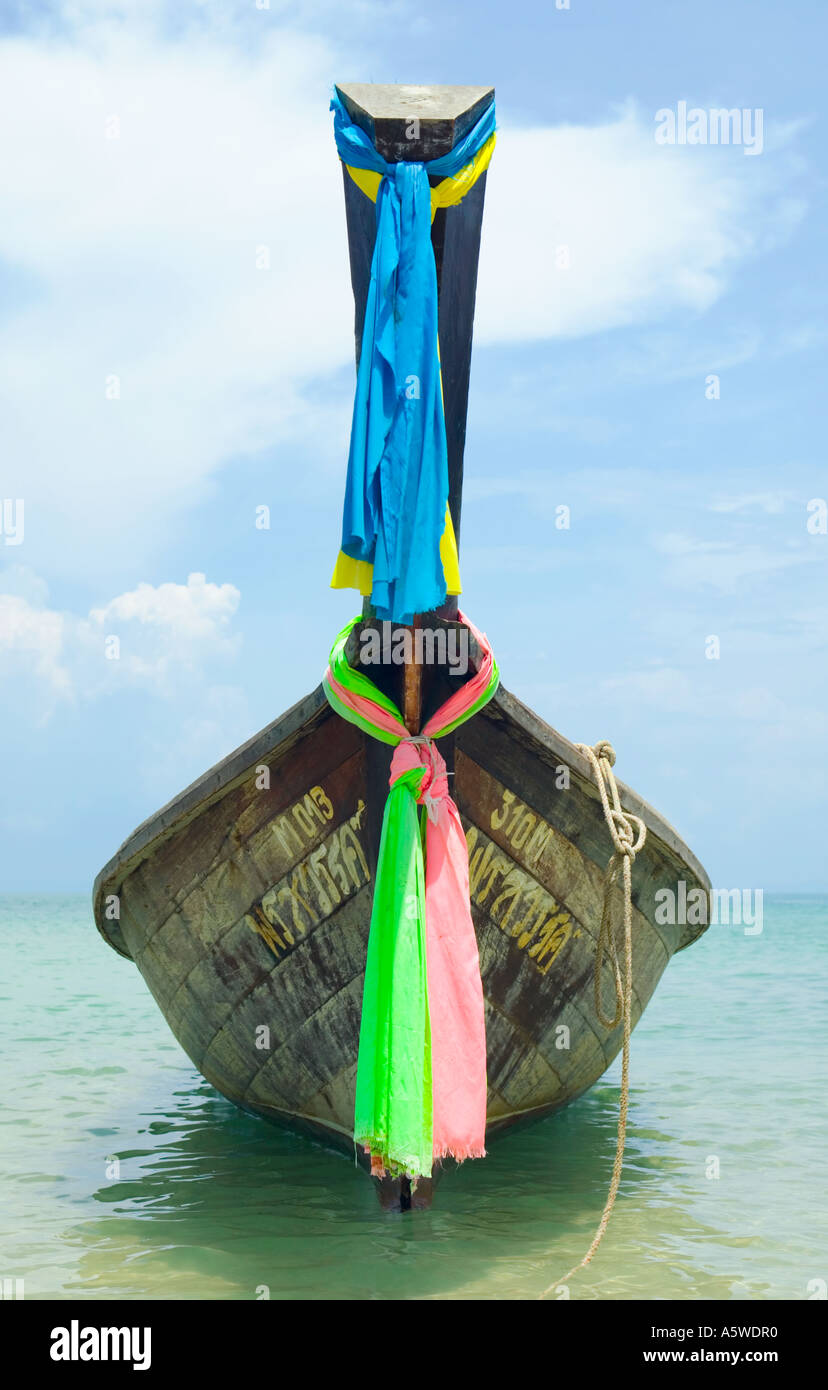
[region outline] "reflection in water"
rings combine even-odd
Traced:
[[[82,900],[0,903],[0,949],[9,952],[0,977],[21,982],[1,1003],[17,1050],[1,1101],[10,1203],[0,1220],[5,1275],[25,1276],[28,1298],[62,1297],[255,1299],[265,1286],[271,1298],[531,1298],[584,1254],[600,1217],[611,1172],[617,1117],[617,1072],[560,1115],[495,1140],[488,1159],[445,1171],[429,1212],[382,1213],[371,1180],[345,1156],[237,1111],[199,1077],[170,1036],[136,970],[101,948]],[[823,1150],[817,1079],[824,1073],[824,899],[767,909],[764,936],[713,935],[673,962],[634,1037],[629,1138],[621,1190],[608,1234],[593,1264],[572,1280],[573,1298],[801,1298],[822,1269],[825,1235],[811,1197],[821,1189]],[[772,1027],[756,1000],[774,997]]]
[[[67,1239],[83,1248],[76,1278],[65,1289],[71,1295],[254,1298],[264,1284],[273,1298],[530,1297],[587,1246],[603,1204],[612,1158],[616,1121],[616,1091],[605,1086],[557,1117],[496,1140],[487,1161],[445,1171],[430,1212],[383,1214],[369,1178],[339,1153],[239,1113],[196,1076],[191,1086],[176,1093],[174,1105],[148,1119],[144,1147],[122,1151],[120,1179],[99,1186],[92,1196],[106,1211],[67,1230]],[[681,1167],[673,1140],[653,1127],[631,1133],[623,1195],[619,1203],[613,1264],[618,1262],[623,1242],[630,1263],[663,1257],[664,1222],[648,1222],[659,1243],[649,1250],[634,1233],[637,1220]],[[693,1243],[722,1238],[673,1205],[669,1233],[690,1251]],[[585,1271],[578,1293],[607,1294],[608,1270]],[[627,1275],[616,1273],[612,1290],[615,1297],[636,1295],[636,1268]],[[715,1296],[728,1297],[726,1283]]]

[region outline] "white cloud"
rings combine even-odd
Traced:
[[[44,608],[48,603],[49,589],[47,582],[28,567],[21,564],[9,564],[0,574],[0,595],[15,595],[25,601],[34,608]]]
[[[4,657],[1,675],[9,677],[16,673],[17,664],[27,670],[55,696],[70,696],[72,687],[69,673],[63,664],[65,616],[57,611],[33,608],[26,599],[16,594],[2,594],[0,598],[0,650]]]
[[[801,205],[777,196],[773,175],[747,168],[739,150],[726,164],[716,157],[720,152],[655,145],[652,122],[630,105],[617,119],[598,125],[514,130],[504,124],[488,182],[478,302],[477,339],[490,342],[579,335],[662,318],[675,309],[697,313],[709,308],[726,288],[728,274],[740,260],[784,237],[802,214]],[[570,268],[558,267],[556,251],[568,247]]]
[[[753,328],[737,327],[718,331],[715,337],[710,336],[700,341],[691,341],[684,326],[681,330],[662,330],[651,328],[634,338],[625,339],[623,347],[619,345],[616,361],[608,364],[613,380],[630,380],[643,384],[665,383],[696,379],[700,387],[706,384],[706,375],[720,373],[743,365],[756,357],[762,342],[761,335]]]
[[[796,494],[781,490],[758,492],[716,497],[708,506],[711,511],[723,513],[744,512],[756,509],[770,515],[782,513],[786,502],[794,499]]]
[[[777,693],[763,686],[740,684],[736,688],[719,678],[717,663],[712,663],[716,676],[665,666],[632,672],[608,678],[602,682],[602,687],[614,700],[651,710],[657,710],[660,715],[679,715],[718,721],[743,720],[762,722],[785,719],[787,706]]]
[[[0,264],[13,293],[0,334],[0,381],[4,381],[5,493],[26,498],[28,556],[52,577],[75,577],[79,560],[96,581],[119,565],[126,539],[139,562],[169,541],[176,519],[205,498],[218,471],[240,457],[274,450],[273,477],[282,497],[320,487],[320,474],[343,476],[351,378],[334,375],[353,361],[353,321],[341,182],[327,107],[332,77],[384,67],[367,5],[293,7],[201,6],[184,16],[166,4],[84,2],[54,7],[61,20],[49,38],[6,35],[0,42],[0,122],[16,136],[8,145],[0,203]],[[501,111],[502,130],[488,185],[476,339],[491,343],[589,333],[706,307],[724,290],[731,267],[789,224],[797,209],[778,210],[767,174],[771,157],[724,166],[706,151],[658,147],[650,123],[630,110],[597,126],[518,129]],[[288,452],[300,442],[318,468],[297,468]],[[553,247],[570,246],[571,270],[554,269]],[[107,381],[117,377],[120,399],[106,399]],[[270,269],[256,269],[257,248],[266,248]],[[351,22],[363,25],[356,54]]]
[[[90,610],[90,623],[102,631],[108,631],[125,623],[134,622],[160,630],[179,654],[190,646],[199,647],[204,643],[221,641],[240,599],[239,591],[232,585],[207,583],[205,575],[193,572],[185,585],[168,582],[155,587],[147,583],[140,583],[136,589],[113,599],[103,608]]]
[[[813,562],[817,556],[801,547],[763,544],[756,542],[705,540],[677,533],[669,533],[654,539],[655,550],[668,558],[668,576],[672,582],[693,588],[708,587],[727,593],[737,593],[751,580],[770,577],[791,567]]]
[[[5,492],[27,500],[27,542],[38,566],[70,570],[80,549],[91,569],[104,570],[122,552],[125,527],[144,554],[176,514],[202,499],[210,477],[228,460],[313,434],[326,454],[325,430],[337,402],[305,403],[304,390],[353,357],[352,310],[340,178],[327,108],[335,55],[326,40],[275,29],[270,22],[258,51],[245,57],[202,33],[184,44],[157,41],[140,26],[85,28],[80,42],[44,44],[18,38],[0,42],[0,122],[17,133],[8,147],[0,206],[0,252],[19,297],[0,334],[0,377],[5,383]],[[340,452],[347,450],[347,420],[337,418]],[[118,377],[120,399],[106,399],[107,379]],[[108,120],[119,119],[119,137],[107,139]],[[257,269],[256,255],[269,258],[270,269]]]
[[[113,690],[134,685],[165,696],[179,689],[182,683],[223,662],[232,662],[239,650],[240,637],[230,629],[241,595],[233,585],[208,583],[203,574],[192,573],[186,583],[142,584],[83,617],[43,607],[18,593],[0,593],[0,653],[4,654],[0,678],[29,694],[33,689],[41,719],[48,717],[62,700],[94,699]]]

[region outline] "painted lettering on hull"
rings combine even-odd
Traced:
[[[514,850],[518,852],[522,862],[529,866],[537,863],[552,840],[553,834],[551,827],[537,813],[533,811],[510,790],[503,787],[501,806],[492,809],[490,816],[491,828],[500,832]]]
[[[485,910],[490,919],[527,954],[542,974],[546,974],[563,948],[578,928],[569,911],[472,823],[466,833],[469,861],[471,903]],[[541,827],[550,830],[542,821],[540,827],[527,831],[527,835],[541,835]]]
[[[273,826],[274,831],[287,854],[301,853],[318,834],[320,829],[333,819],[334,809],[331,801],[321,786],[314,786],[303,798],[278,817]]]
[[[267,891],[258,903],[253,904],[245,917],[248,926],[262,938],[276,957],[280,960],[294,949],[299,942],[370,881],[370,873],[361,835],[365,806],[361,799],[354,814],[335,829],[331,835],[296,864],[285,877]],[[296,808],[292,808],[280,819],[289,824]]]

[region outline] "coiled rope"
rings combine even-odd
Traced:
[[[601,741],[594,746],[576,745],[590,762],[613,845],[613,851],[605,872],[602,916],[596,952],[594,976],[594,996],[597,1016],[607,1029],[614,1029],[623,1017],[622,1069],[616,1151],[608,1195],[596,1233],[585,1256],[564,1275],[545,1288],[538,1298],[543,1299],[553,1290],[564,1284],[593,1258],[607,1229],[619,1188],[624,1154],[629,1096],[629,1065],[632,993],[632,916],[631,871],[636,855],[644,845],[647,831],[644,821],[621,807],[616,780],[612,769],[617,757],[609,741]],[[622,979],[615,936],[612,925],[612,910],[620,870],[623,899],[624,975]],[[605,1016],[601,994],[601,972],[605,954],[612,967],[615,990],[615,1008],[612,1019]]]

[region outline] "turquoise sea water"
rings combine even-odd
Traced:
[[[0,1277],[25,1279],[25,1298],[257,1298],[267,1289],[272,1299],[531,1298],[584,1254],[600,1215],[611,1170],[617,1115],[617,1067],[588,1095],[556,1116],[495,1142],[488,1158],[444,1175],[430,1212],[382,1214],[368,1178],[339,1155],[238,1112],[200,1078],[169,1032],[135,967],[115,955],[97,935],[87,900],[78,897],[0,898],[0,1018],[2,1022]],[[622,1186],[611,1227],[593,1264],[571,1281],[572,1298],[805,1299],[828,1274],[825,1202],[828,898],[766,898],[763,934],[747,937],[739,927],[712,927],[700,942],[673,960],[633,1038],[629,1139]]]

